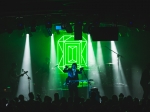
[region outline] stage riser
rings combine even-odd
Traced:
[[[48,95],[52,97],[52,99],[55,97],[53,97],[55,93],[59,93],[60,98],[63,97],[68,98],[69,96],[69,90],[67,89],[63,90],[49,90],[49,91]],[[88,98],[88,93],[87,95],[88,91],[88,88],[84,87],[85,88],[78,88],[79,97],[80,96],[86,98]]]

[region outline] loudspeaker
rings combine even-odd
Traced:
[[[118,27],[91,27],[89,31],[89,32],[91,36],[93,41],[118,41]]]

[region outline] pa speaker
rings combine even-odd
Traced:
[[[89,32],[91,36],[93,41],[118,41],[118,27],[93,27],[91,28],[90,28]]]

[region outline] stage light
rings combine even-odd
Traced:
[[[60,25],[56,25],[55,28],[57,30],[62,30],[62,26]]]
[[[133,27],[134,23],[133,21],[128,21],[127,26],[128,27]]]
[[[45,24],[46,28],[52,28],[52,22],[49,20],[47,20]]]
[[[48,31],[49,36],[52,36],[52,32],[51,28],[47,28],[47,33]]]
[[[72,25],[71,25],[69,21],[68,23],[66,23],[65,29],[67,33],[73,33]]]
[[[17,29],[19,30],[23,30],[24,29],[24,25],[23,18],[17,18]]]
[[[150,25],[146,24],[142,26],[144,27],[142,28],[144,32],[145,31],[150,31]]]
[[[83,33],[87,33],[88,34],[89,33],[90,23],[87,23],[83,25],[82,33],[83,31]]]
[[[67,23],[65,19],[64,18],[61,22],[61,28],[64,29],[66,28],[66,23]]]
[[[31,28],[31,32],[36,32],[36,22],[37,21],[33,20],[31,22],[31,26],[30,24]]]
[[[62,23],[61,26],[62,29],[65,29],[66,28],[66,24],[64,23]]]

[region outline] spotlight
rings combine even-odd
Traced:
[[[137,18],[136,19],[135,15],[129,15],[129,18],[127,20],[127,27],[135,27]]]
[[[134,23],[131,19],[129,22],[128,20],[127,27],[133,27]]]
[[[31,32],[36,32],[36,22],[37,21],[33,20],[31,22]]]
[[[143,25],[143,30],[146,31],[150,31],[150,25],[146,24],[147,25]]]
[[[89,33],[89,27],[90,25],[91,24],[87,23],[83,25],[83,30],[82,28],[83,33]]]
[[[66,24],[65,29],[67,33],[73,33],[73,30],[71,24],[70,26],[70,22],[69,22],[67,23]]]
[[[45,24],[46,26],[46,28],[52,28],[52,22],[49,20],[47,20]]]
[[[66,28],[66,21],[64,19],[61,23],[61,28],[64,29]]]
[[[47,28],[47,33],[48,31],[49,36],[52,36],[52,32],[51,28]]]
[[[24,29],[24,25],[23,18],[19,17],[21,18],[17,18],[17,29],[19,30],[23,30]]]
[[[65,23],[62,23],[61,26],[62,29],[65,29],[66,27]]]

